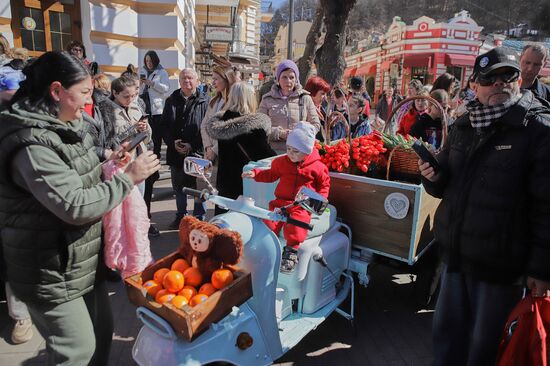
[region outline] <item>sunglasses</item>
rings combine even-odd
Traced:
[[[497,80],[501,80],[505,83],[511,83],[517,81],[519,77],[520,73],[517,71],[509,71],[509,72],[498,74],[494,74],[485,76],[479,75],[476,81],[482,86],[492,86]]]

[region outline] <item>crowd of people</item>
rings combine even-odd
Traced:
[[[109,273],[102,260],[101,216],[121,203],[135,185],[140,188],[149,216],[154,183],[159,177],[161,146],[166,143],[166,159],[176,200],[175,215],[168,229],[178,229],[182,217],[191,214],[204,221],[207,209],[197,198],[190,208],[182,187],[197,188],[201,183],[182,169],[185,156],[199,156],[213,161],[217,168],[216,186],[224,197],[236,198],[243,193],[243,177],[269,181],[279,178],[284,182],[290,167],[312,164],[316,175],[306,184],[316,184],[328,196],[328,173],[319,167],[318,155],[313,148],[314,138],[324,142],[382,131],[412,136],[432,145],[443,168],[437,175],[427,163],[419,162],[426,190],[443,201],[436,217],[436,238],[443,248],[445,268],[434,323],[436,365],[489,365],[494,358],[502,323],[521,293],[521,278],[528,277],[527,286],[537,295],[545,295],[550,288],[547,266],[550,239],[545,228],[550,201],[544,189],[547,178],[545,165],[549,158],[550,89],[538,76],[549,55],[544,46],[526,46],[516,64],[504,50],[496,49],[478,57],[471,77],[462,90],[453,74],[441,74],[430,87],[413,78],[407,86],[406,97],[431,96],[438,106],[423,99],[405,102],[394,85],[388,85],[376,102],[368,94],[362,79],[354,76],[348,84],[331,85],[318,76],[312,76],[302,88],[297,64],[286,59],[276,67],[273,83],[258,100],[258,93],[232,67],[216,66],[212,69],[211,94],[200,88],[197,71],[186,67],[178,75],[179,88],[171,92],[168,74],[155,51],[147,51],[139,70],[132,66],[113,80],[87,59],[83,43],[72,41],[65,52],[48,52],[30,62],[24,49],[14,49],[0,36],[0,165],[11,174],[0,177],[2,264],[10,314],[16,322],[11,338],[15,344],[31,339],[33,322],[46,341],[49,364],[107,364],[113,324],[105,283]],[[241,174],[246,163],[281,154],[289,159],[280,162],[282,171]],[[297,249],[305,235],[288,230],[282,270],[291,271],[298,261]],[[101,161],[117,160],[122,169],[110,181],[101,180]],[[126,142],[141,131],[148,136],[132,155],[125,151]],[[289,200],[284,187],[277,188],[281,202]],[[151,224],[149,236],[160,236],[158,228]],[[447,141],[443,141],[443,128],[451,132]],[[496,312],[493,303],[502,304]]]

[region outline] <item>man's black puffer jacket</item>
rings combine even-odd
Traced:
[[[497,121],[483,130],[472,128],[468,114],[458,119],[450,136],[438,158],[443,167],[440,179],[435,183],[422,179],[428,193],[443,199],[436,213],[434,230],[437,241],[441,244],[445,260],[450,271],[460,271],[471,274],[477,279],[497,283],[515,283],[525,275],[544,280],[550,280],[550,110],[545,107],[529,91],[525,91],[519,102]]]

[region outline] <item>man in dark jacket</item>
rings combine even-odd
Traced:
[[[538,44],[532,44],[524,47],[520,59],[520,64],[522,81],[521,85],[522,89],[527,89],[534,93],[538,97],[550,102],[550,87],[540,82],[538,78],[541,70],[545,65],[548,58],[548,50],[544,45]]]
[[[182,192],[182,187],[196,188],[196,178],[185,174],[183,168],[184,157],[198,153],[202,155],[202,141],[200,133],[200,125],[206,112],[210,98],[197,90],[198,80],[197,73],[192,69],[183,69],[179,76],[180,89],[174,91],[166,101],[162,116],[163,123],[168,129],[169,133],[166,137],[167,145],[167,152],[166,159],[171,171],[172,185],[176,195],[176,201],[177,211],[175,220],[169,225],[169,229],[178,229],[181,218],[187,214],[187,195]],[[196,199],[192,215],[201,218],[206,214],[203,204]]]
[[[437,158],[442,168],[436,175],[428,163],[419,162],[425,189],[434,196],[442,199],[435,218],[434,234],[442,248],[444,265],[440,293],[433,322],[435,365],[493,365],[507,316],[522,296],[523,286],[528,286],[533,296],[546,296],[550,287],[550,198],[547,188],[550,182],[548,163],[550,159],[550,112],[529,90],[519,91],[520,70],[514,56],[499,47],[477,57],[474,68],[476,99],[467,105],[468,111],[455,122],[455,126]]]

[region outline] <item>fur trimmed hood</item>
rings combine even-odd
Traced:
[[[211,116],[206,122],[206,130],[211,138],[219,140],[230,140],[240,135],[247,134],[257,129],[263,129],[268,136],[271,131],[271,122],[270,117],[262,113],[256,113],[225,120],[222,119],[224,112],[222,111]]]

